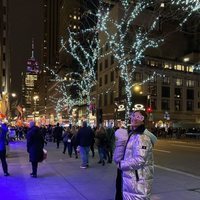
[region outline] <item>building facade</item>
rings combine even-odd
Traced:
[[[58,91],[58,87],[59,83],[56,83],[55,78],[50,72],[52,69],[55,73],[59,73],[59,75],[73,71],[79,71],[79,66],[75,60],[71,55],[66,52],[61,43],[61,39],[63,39],[65,45],[68,46],[68,28],[72,31],[77,32],[86,27],[90,24],[96,20],[90,17],[88,20],[88,14],[91,9],[96,9],[96,3],[87,0],[85,1],[79,0],[71,1],[67,1],[61,0],[57,1],[43,0],[44,14],[44,36],[43,51],[42,55],[43,59],[42,68],[43,68],[42,72],[39,77],[37,83],[39,90],[40,102],[40,111],[41,115],[45,115],[48,122],[52,122],[58,120],[56,110],[56,103],[52,101],[52,97],[58,98],[62,96]],[[60,114],[64,119],[66,115],[66,110]],[[69,90],[73,90],[73,88],[69,88]]]
[[[199,49],[200,39],[197,33],[199,29],[197,25],[192,35],[190,25],[195,22],[189,22],[184,28],[184,32],[178,31],[171,33],[174,28],[174,22],[172,21],[169,23],[164,23],[159,28],[155,34],[165,34],[169,31],[170,35],[161,46],[155,49],[150,49],[145,52],[145,59],[143,59],[141,64],[135,70],[132,84],[140,86],[140,92],[132,90],[132,109],[145,109],[149,114],[149,122],[155,126],[166,126],[183,127],[200,126],[200,81],[199,83],[200,77],[199,70],[196,70],[195,66],[200,62],[200,47]],[[106,55],[106,53],[110,51],[109,46],[103,46],[101,52],[107,56],[105,56],[98,61],[98,84],[96,88],[97,94],[96,103],[97,109],[101,111],[101,117],[104,124],[112,123],[116,120],[120,119],[124,120],[124,111],[126,100],[125,87],[121,78],[117,63],[113,55]],[[139,28],[143,19],[150,18],[151,13],[148,9],[135,23],[132,30],[132,34],[134,35],[134,27]],[[110,15],[115,17],[115,20],[119,20],[122,13],[119,4],[116,4],[111,11]],[[99,36],[102,41],[106,40],[103,34]],[[153,78],[149,79],[153,74],[157,74]]]
[[[9,104],[11,96],[10,91],[10,56],[9,41],[8,37],[9,35],[8,16],[8,10],[9,12],[8,5],[8,0],[1,0],[0,3],[0,85],[1,83],[0,90],[0,113],[2,116],[2,118],[8,118],[10,114],[10,106]],[[1,119],[1,115],[0,117]]]
[[[180,31],[170,35],[162,45],[155,49],[150,49],[145,52],[145,57],[135,71],[133,79],[133,85],[141,86],[138,92],[133,88],[131,101],[132,105],[132,109],[143,108],[149,113],[149,122],[153,125],[171,125],[176,126],[200,124],[199,113],[200,115],[200,99],[199,72],[193,68],[200,60],[199,38],[198,34],[199,26],[191,31],[189,24],[194,23],[195,20],[186,25],[183,32]],[[61,38],[63,38],[64,44],[67,44],[68,35],[67,34],[67,28],[76,31],[80,31],[87,27],[85,18],[90,12],[92,8],[89,1],[71,1],[69,2],[61,0],[55,2],[44,0],[44,27],[43,64],[44,69],[39,84],[39,95],[42,102],[40,102],[42,113],[47,116],[53,116],[57,121],[55,110],[56,105],[48,98],[53,96],[59,97],[56,90],[58,83],[52,80],[53,76],[46,71],[46,66],[58,73],[64,74],[60,70],[65,68],[64,72],[73,71],[78,71],[79,67],[72,57],[64,50],[61,44]],[[105,56],[99,59],[97,71],[97,84],[92,90],[91,99],[95,112],[91,117],[95,123],[103,123],[107,125],[119,119],[123,119],[126,100],[125,87],[119,71],[118,64],[113,55],[109,53],[111,49],[108,44],[102,47],[101,51]],[[175,21],[166,22],[160,21],[159,25],[154,33],[160,35],[174,30]],[[111,16],[118,20],[121,18],[122,10],[116,1],[105,1],[106,5],[110,4]],[[152,7],[139,18],[133,26],[133,32],[150,16],[152,15]],[[84,115],[85,106],[80,106],[76,111],[76,117],[81,119]],[[104,35],[98,34],[103,44],[105,42]],[[153,74],[157,74],[153,78],[149,79]],[[92,22],[96,21],[93,18]]]

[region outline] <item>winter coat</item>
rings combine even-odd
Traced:
[[[62,138],[63,128],[60,126],[56,126],[54,129],[53,133],[56,139],[58,140],[62,140]]]
[[[7,126],[3,124],[2,123],[2,127],[0,127],[0,151],[5,151],[6,149],[6,138],[8,130]]]
[[[145,129],[143,133],[137,134],[139,133],[133,134],[131,135],[127,143],[123,160],[121,160],[120,165],[120,169],[122,170],[123,188],[122,187],[123,195],[123,200],[150,200],[151,189],[152,187],[154,169],[153,162],[153,146],[157,139],[153,134],[146,129]]]
[[[92,143],[92,133],[93,135],[92,130],[90,127],[83,127],[81,128],[80,128],[77,134],[76,141],[77,145],[84,146],[90,146]]]
[[[95,139],[97,148],[98,147],[106,147],[107,143],[106,131],[104,130],[97,130],[96,132]]]
[[[28,131],[27,136],[27,151],[29,154],[29,161],[32,162],[41,162],[43,159],[43,151],[44,143],[44,139],[40,131],[39,127],[34,126]]]
[[[120,128],[115,131],[115,147],[113,157],[114,162],[117,164],[123,159],[124,154],[126,145],[128,138],[128,134],[127,130],[123,128]]]

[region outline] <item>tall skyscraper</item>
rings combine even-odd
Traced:
[[[8,116],[9,112],[9,103],[10,93],[9,89],[10,85],[10,65],[9,67],[10,61],[9,41],[8,38],[8,0],[0,0],[0,114],[2,114],[2,116]],[[0,118],[1,120],[1,115]]]
[[[38,77],[40,71],[38,63],[34,56],[34,40],[32,40],[32,44],[31,59],[30,57],[27,61],[26,71],[23,75],[22,90],[22,103],[26,110],[26,115],[31,115],[33,111],[32,104],[34,101],[33,97],[37,94],[37,90],[35,90],[36,84]]]

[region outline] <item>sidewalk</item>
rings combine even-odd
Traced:
[[[115,188],[116,168],[114,164],[107,164],[104,166],[97,164],[98,160],[98,156],[96,153],[95,158],[90,157],[90,167],[87,169],[80,169],[81,159],[75,159],[75,155],[73,158],[69,158],[67,154],[62,154],[63,145],[61,145],[60,149],[56,149],[56,143],[50,143],[45,147],[48,151],[48,156],[47,160],[39,164],[38,173],[38,179],[30,178],[31,166],[28,160],[28,155],[26,152],[26,143],[22,141],[17,141],[9,145],[7,162],[8,161],[10,177],[4,177],[2,171],[0,174],[0,183],[1,199],[10,200],[12,199],[17,200],[114,200]],[[185,174],[181,174],[174,171],[170,171],[158,166],[155,169],[155,178],[153,188],[152,200],[200,200],[200,177],[195,177]]]

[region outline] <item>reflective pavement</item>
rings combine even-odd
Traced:
[[[28,161],[28,155],[26,151],[26,141],[17,141],[9,144],[7,151],[8,155],[7,159],[10,176],[5,178],[2,171],[0,171],[0,193],[1,199],[10,200],[12,199],[17,200],[91,200],[114,200],[115,189],[116,167],[114,164],[107,164],[103,166],[97,163],[98,159],[97,151],[94,158],[90,157],[89,169],[80,169],[80,165],[81,163],[80,158],[76,159],[74,154],[71,159],[67,154],[62,154],[63,147],[62,143],[59,149],[56,149],[56,143],[49,143],[45,147],[48,152],[48,156],[46,160],[39,164],[38,171],[38,178],[34,178],[30,177],[31,167],[30,163]],[[161,166],[156,166],[155,171],[155,176],[153,188],[152,200],[200,200],[200,177],[198,177],[164,168]]]

